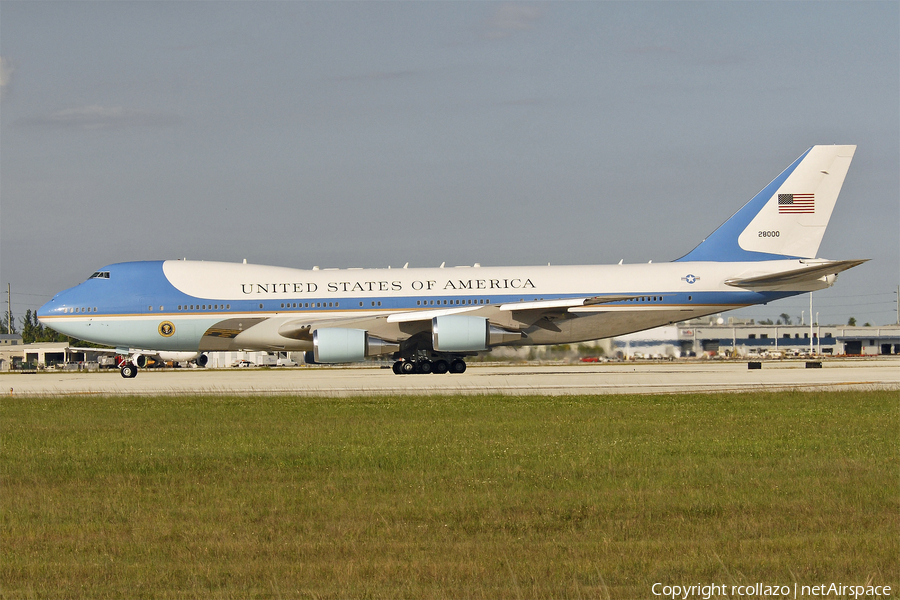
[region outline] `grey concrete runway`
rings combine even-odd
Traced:
[[[347,396],[356,395],[488,393],[527,395],[718,392],[753,390],[874,389],[900,390],[900,358],[827,360],[820,369],[808,369],[803,361],[764,361],[762,370],[748,370],[747,363],[725,363],[721,362],[576,364],[567,366],[471,366],[463,375],[394,375],[389,369],[361,368],[230,369],[226,370],[185,369],[160,371],[144,370],[134,379],[123,379],[117,371],[97,373],[43,372],[32,374],[0,374],[0,390],[4,395],[85,394],[233,393]]]

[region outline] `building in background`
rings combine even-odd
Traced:
[[[618,337],[614,343],[614,351],[623,358],[678,358],[695,356],[776,357],[819,355],[900,355],[900,326],[867,327],[832,325],[778,325],[758,324],[746,319],[708,317]]]
[[[712,317],[657,328],[607,340],[557,348],[494,348],[493,357],[502,360],[538,361],[547,360],[571,360],[576,356],[605,356],[627,359],[669,359],[710,356],[743,358],[779,358],[814,355],[835,356],[869,356],[900,355],[900,326],[895,325],[876,327],[821,325],[809,326],[756,324],[752,320]],[[86,348],[74,348],[63,342],[23,344],[20,336],[1,334],[0,339],[0,371],[54,368],[68,370],[93,370],[118,367],[112,353]],[[305,360],[304,352],[209,352],[207,368],[224,368],[248,366],[282,367],[303,365]],[[195,366],[187,363],[165,366]]]

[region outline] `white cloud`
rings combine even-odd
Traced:
[[[95,105],[80,107],[68,108],[45,115],[29,118],[24,120],[27,124],[48,127],[73,128],[89,130],[110,129],[118,129],[130,127],[163,127],[177,125],[181,119],[176,115],[119,107],[106,107]]]
[[[535,22],[542,16],[539,8],[532,6],[510,3],[506,3],[499,6],[494,13],[487,21],[485,28],[485,38],[490,39],[500,39],[508,37],[518,31],[533,29]]]
[[[4,95],[11,79],[12,74],[14,70],[8,58],[0,56],[0,98]]]

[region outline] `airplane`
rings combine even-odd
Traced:
[[[242,350],[311,352],[315,363],[351,363],[375,356],[392,358],[394,374],[464,373],[466,358],[499,346],[563,344],[607,338],[827,288],[834,284],[837,274],[867,261],[815,258],[857,146],[815,145],[806,151],[707,238],[681,258],[665,263],[570,266],[535,266],[372,269],[299,269],[238,263],[179,260],[124,262],[104,266],[82,283],[56,295],[38,311],[39,321],[63,334],[113,347],[127,359],[121,366],[122,377],[133,378],[150,354],[181,353],[203,362],[204,352]]]

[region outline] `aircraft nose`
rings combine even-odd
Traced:
[[[56,305],[56,297],[55,297],[40,307],[37,312],[38,321],[42,321],[43,318],[49,316]]]
[[[58,293],[49,301],[40,307],[37,312],[37,316],[39,321],[43,322],[44,318],[64,312],[68,305],[63,298],[64,294],[62,293]]]

